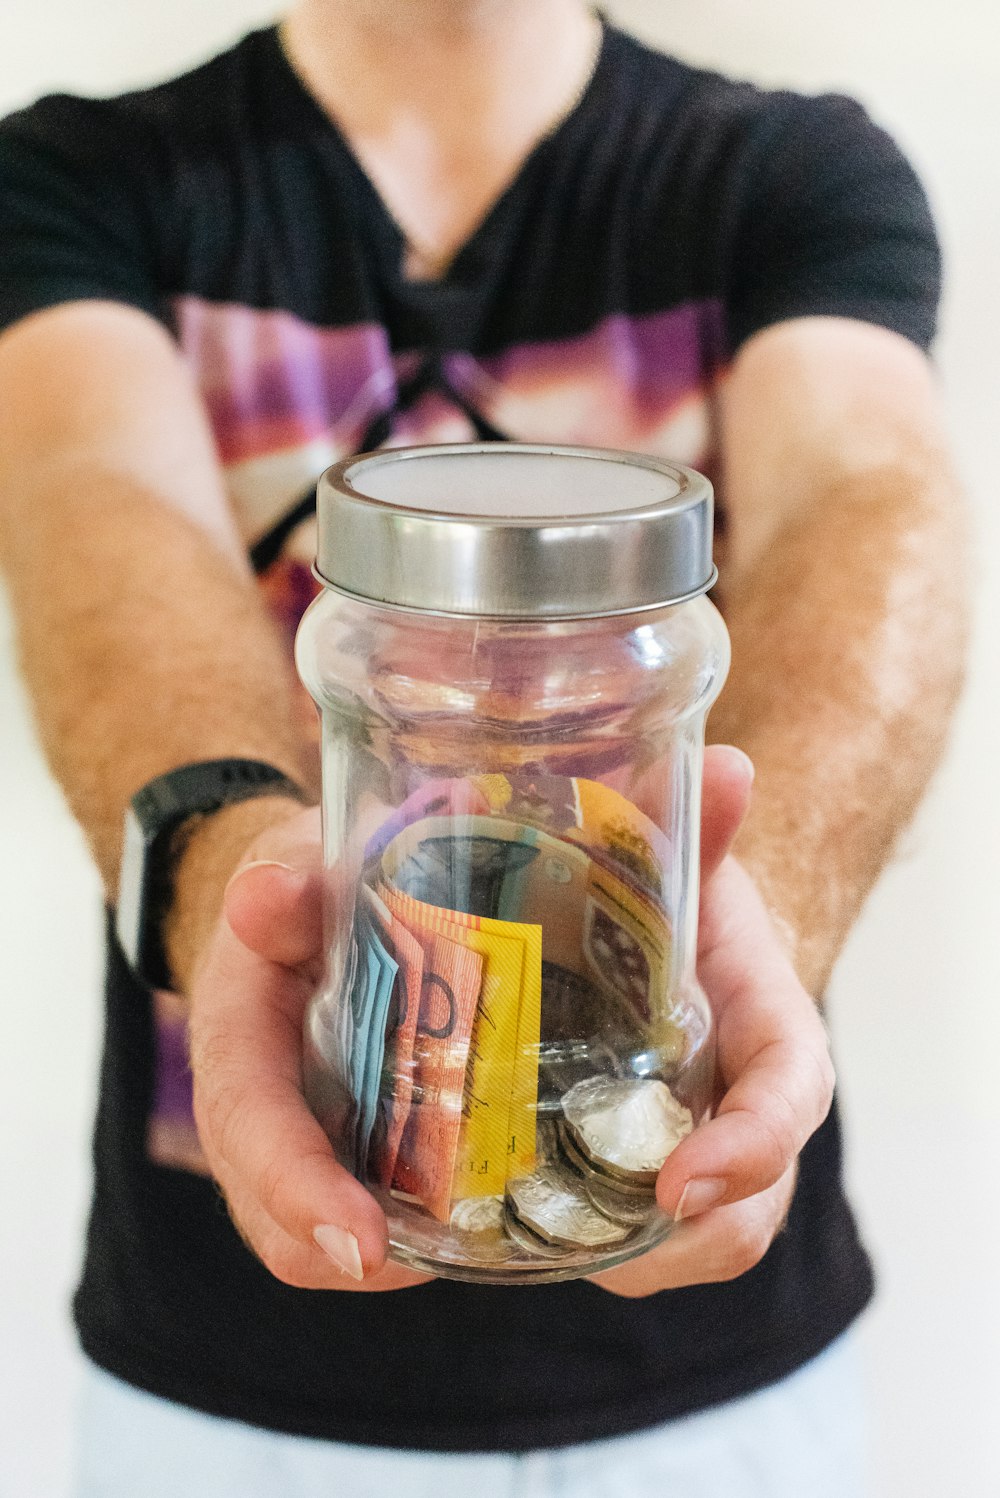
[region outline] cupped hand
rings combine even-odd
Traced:
[[[313,809],[283,819],[256,839],[226,890],[223,911],[191,986],[190,1037],[195,1116],[204,1153],[242,1239],[278,1279],[301,1288],[381,1291],[421,1284],[426,1278],[387,1261],[388,1237],[385,1215],[373,1197],[338,1163],[325,1133],[310,1111],[302,1094],[303,1021],[306,1007],[321,975],[323,883],[319,810]]]
[[[306,1288],[386,1290],[421,1284],[426,1278],[387,1261],[388,1233],[379,1203],[336,1161],[331,1145],[302,1096],[302,1028],[305,1009],[322,972],[323,883],[319,815],[316,809],[289,816],[256,839],[227,889],[223,911],[191,987],[191,1043],[196,1122],[209,1165],[248,1246],[281,1281]],[[706,752],[702,820],[702,898],[697,972],[715,1013],[722,1095],[712,1120],[696,1129],[667,1160],[656,1187],[663,1210],[683,1219],[665,1245],[595,1279],[605,1289],[633,1297],[680,1285],[732,1278],[760,1260],[784,1220],[794,1187],[796,1155],[829,1109],[833,1077],[823,1024],[795,974],[748,874],[726,853],[748,805],[752,772],[744,756],[723,747]]]
[[[637,1259],[592,1277],[595,1283],[616,1294],[637,1298],[669,1288],[733,1279],[758,1264],[783,1225],[793,1196],[800,1150],[825,1117],[832,1101],[834,1077],[825,1028],[812,999],[804,990],[750,876],[727,851],[749,804],[752,770],[743,755],[722,746],[706,751],[701,895],[697,971],[716,1024],[718,1072],[722,1093],[711,1120],[695,1129],[666,1160],[655,1186],[660,1207],[678,1222],[665,1243]]]

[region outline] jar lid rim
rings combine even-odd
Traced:
[[[576,618],[627,613],[685,601],[711,588],[716,575],[711,556],[713,493],[709,480],[688,467],[645,454],[567,445],[481,442],[385,449],[344,459],[323,473],[318,486],[319,537],[315,573],[328,587],[371,602],[423,612],[502,618]],[[471,458],[491,458],[476,470],[478,509],[441,481],[449,463],[468,482]],[[505,513],[511,491],[525,513]],[[519,475],[512,492],[504,468]],[[497,467],[497,459],[521,459]]]

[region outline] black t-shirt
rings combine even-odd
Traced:
[[[0,125],[0,328],[42,307],[83,297],[122,300],[162,320],[176,337],[205,401],[236,516],[269,602],[290,633],[312,591],[311,484],[330,461],[380,442],[502,437],[630,448],[716,469],[717,392],[736,351],[759,328],[807,314],[858,318],[895,330],[926,348],[933,333],[940,265],[924,195],[900,152],[852,100],[761,91],[679,63],[608,27],[594,77],[573,112],[535,149],[439,283],[412,284],[400,272],[404,238],[343,138],[290,69],[273,30],[260,31],[184,78],[113,100],[49,97]],[[244,1248],[200,1159],[191,1114],[181,1006],[136,984],[109,935],[106,1038],[95,1140],[95,1192],[76,1314],[84,1349],[102,1366],[150,1391],[219,1414],[306,1435],[427,1449],[525,1449],[620,1433],[709,1405],[776,1380],[825,1347],[868,1303],[873,1279],[841,1190],[839,1130],[835,1112],[806,1147],[789,1223],[758,1267],[735,1281],[624,1301],[583,1282],[505,1290],[443,1281],[385,1296],[306,1292],[279,1284]]]

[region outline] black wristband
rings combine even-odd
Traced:
[[[224,759],[188,764],[155,779],[137,791],[126,814],[116,927],[121,948],[133,969],[150,987],[170,987],[171,977],[163,943],[161,923],[171,901],[176,857],[175,834],[186,821],[259,796],[285,796],[307,804],[306,793],[282,772],[261,760]]]

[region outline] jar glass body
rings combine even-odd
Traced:
[[[623,1261],[661,1242],[672,1224],[656,1206],[642,1132],[654,1143],[698,1123],[712,1106],[712,1021],[695,979],[701,769],[705,718],[728,668],[728,639],[719,615],[705,598],[621,616],[546,622],[438,616],[368,603],[328,589],[309,607],[295,646],[299,672],[321,711],[327,972],[306,1016],[305,1092],[342,1161],[377,1196],[387,1214],[394,1258],[438,1275],[490,1282],[537,1282],[574,1277]],[[609,1118],[618,1118],[628,1137],[601,1145]]]

